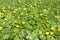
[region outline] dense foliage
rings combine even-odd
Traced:
[[[0,0],[0,40],[60,40],[60,0]]]

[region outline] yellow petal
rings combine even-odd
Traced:
[[[54,35],[54,32],[50,32],[50,35]]]
[[[2,30],[2,26],[0,26],[0,30]]]
[[[41,31],[39,31],[40,36],[43,32]]]
[[[16,25],[16,27],[19,27],[19,25]]]
[[[49,32],[46,32],[46,35],[49,35]]]
[[[55,30],[55,27],[51,27],[51,30]]]

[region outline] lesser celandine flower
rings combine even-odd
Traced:
[[[5,11],[6,7],[3,7],[2,10],[4,12],[6,12],[6,9]]]
[[[51,27],[51,30],[55,30],[55,27]]]
[[[37,6],[36,2],[35,5],[36,6]]]
[[[19,25],[16,25],[16,27],[19,27]]]
[[[0,30],[2,30],[2,26],[0,26]]]
[[[20,15],[23,15],[23,13],[20,13]]]
[[[47,9],[50,10],[50,8]]]
[[[17,9],[22,9],[20,7]]]
[[[6,7],[2,7],[2,9],[6,9]]]
[[[25,24],[25,21],[22,21],[22,24]]]
[[[31,15],[32,18],[35,16]]]
[[[21,18],[19,15],[18,18]]]
[[[35,8],[31,5],[30,6],[31,8]]]
[[[59,18],[59,16],[55,16],[55,18]]]
[[[50,35],[54,35],[54,32],[50,32]]]
[[[26,16],[28,16],[28,13],[26,13]]]
[[[43,14],[40,14],[41,17]]]
[[[8,19],[6,18],[3,19],[6,21],[8,21]]]
[[[3,8],[3,12],[6,12],[5,8],[4,10]]]
[[[17,13],[18,9],[14,9],[14,11],[12,12]]]
[[[44,9],[43,12],[46,12],[48,10]]]
[[[47,35],[49,35],[49,32],[44,33]]]
[[[41,31],[39,31],[40,36],[43,32]]]
[[[15,13],[18,12],[14,10],[13,12]]]
[[[23,8],[23,10],[27,10],[27,8]]]
[[[48,18],[44,18],[47,20],[48,20]]]
[[[16,19],[14,22],[17,23]]]

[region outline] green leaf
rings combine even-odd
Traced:
[[[9,34],[5,34],[3,37],[3,39],[9,39]]]
[[[15,36],[14,40],[20,40],[18,36]]]

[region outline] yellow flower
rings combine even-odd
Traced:
[[[55,16],[55,18],[59,18],[59,16]]]
[[[47,20],[48,20],[48,18],[44,18]]]
[[[27,12],[26,15],[28,16]]]
[[[13,12],[15,13],[18,12],[14,10]]]
[[[17,9],[22,9],[20,7]]]
[[[23,15],[23,13],[19,14],[22,15]]]
[[[43,32],[41,31],[39,31],[40,36]]]
[[[2,7],[2,9],[6,9],[6,7]]]
[[[54,35],[54,32],[50,32],[50,35]]]
[[[16,27],[19,27],[19,25],[16,25]]]
[[[40,14],[41,17],[43,14]]]
[[[50,10],[50,8],[47,9]]]
[[[48,10],[44,9],[43,12],[46,12]]]
[[[35,16],[31,15],[32,18]]]
[[[6,12],[6,9],[5,11],[6,7],[3,7],[2,10],[4,12]]]
[[[35,8],[31,5],[30,6],[31,8]]]
[[[46,35],[49,35],[49,32],[46,32]]]
[[[14,12],[15,14],[18,10],[19,9],[14,9],[13,13]]]
[[[35,5],[36,6],[37,6],[36,2]]]
[[[17,23],[16,19],[14,22]]]
[[[18,16],[18,18],[22,18],[20,17]]]
[[[27,8],[22,9],[25,10],[27,10]]]
[[[22,20],[22,24],[25,24],[24,20],[23,22]]]
[[[3,12],[6,12],[5,8],[4,10],[3,8]]]
[[[3,19],[6,21],[8,21],[8,19],[6,18]]]
[[[55,27],[51,27],[51,30],[55,30]]]
[[[0,30],[2,30],[2,26],[0,26]]]
[[[60,32],[60,28],[58,28],[59,33]]]

